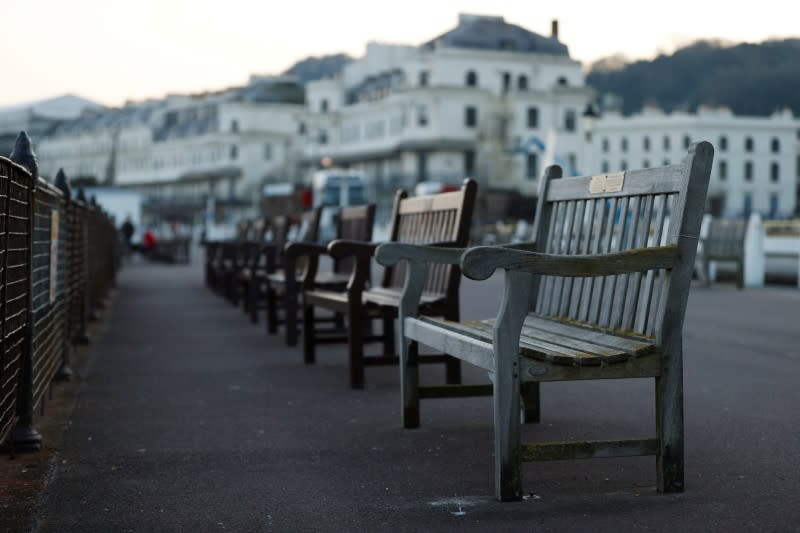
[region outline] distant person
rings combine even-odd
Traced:
[[[132,249],[132,238],[135,231],[135,228],[131,220],[130,215],[128,215],[125,220],[121,227],[121,230],[125,241],[126,249],[129,253]]]
[[[143,234],[143,251],[146,255],[153,251],[156,245],[156,238],[154,233],[150,228]]]

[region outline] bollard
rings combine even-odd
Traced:
[[[21,370],[19,394],[19,399],[17,407],[18,415],[18,420],[13,432],[12,438],[14,447],[21,451],[38,451],[41,447],[42,437],[33,426],[33,333],[34,319],[32,311],[32,279],[29,273],[27,292],[27,313]],[[30,214],[28,218],[28,258],[29,272],[33,256],[34,192],[38,177],[38,163],[29,136],[23,130],[17,138],[10,159],[29,170],[32,176],[28,192],[29,196],[28,208]]]

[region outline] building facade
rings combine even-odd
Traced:
[[[586,151],[580,118],[592,94],[585,84],[580,63],[570,58],[566,46],[558,41],[556,25],[552,36],[544,37],[504,21],[501,17],[461,15],[457,27],[420,46],[409,46],[369,43],[365,55],[345,67],[340,77],[307,83],[307,120],[298,128],[304,145],[303,164],[311,168],[327,157],[337,165],[349,165],[365,172],[376,193],[425,181],[459,182],[468,176],[476,179],[484,186],[513,188],[525,193],[535,193],[543,165],[553,160],[563,164],[569,173],[579,173]]]
[[[266,183],[299,180],[296,152],[298,115],[304,114],[303,87],[292,77],[254,77],[247,86],[214,93],[170,96],[164,99],[129,104],[121,108],[94,113],[63,123],[39,142],[37,147],[43,175],[54,175],[60,167],[74,180],[130,189],[144,193],[147,211],[157,218],[178,219],[193,223],[211,204],[221,217],[257,208],[261,189]]]
[[[800,147],[800,124],[788,109],[776,112],[768,117],[735,116],[726,108],[716,108],[701,106],[696,113],[675,112],[668,114],[656,108],[645,108],[641,113],[626,117],[607,111],[595,124],[592,135],[591,166],[602,172],[615,172],[633,168],[656,166],[680,162],[691,142],[703,140],[711,142],[716,150],[709,189],[710,208],[716,214],[729,217],[745,216],[752,212],[758,212],[767,218],[785,218],[795,215],[797,208],[798,176]]]

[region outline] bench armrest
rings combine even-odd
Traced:
[[[375,243],[352,240],[338,239],[329,243],[327,247],[328,252],[334,259],[342,259],[349,256],[355,256],[358,258],[366,257],[371,258],[380,243]]]
[[[297,258],[302,256],[317,257],[322,254],[327,254],[327,247],[322,244],[307,242],[293,241],[287,243],[284,248],[286,258]]]
[[[413,262],[448,264],[458,265],[465,248],[457,247],[457,243],[450,241],[423,245],[416,245],[390,242],[382,244],[377,248],[375,255],[377,262],[385,266],[392,266],[404,259]]]
[[[577,277],[604,276],[647,271],[654,269],[667,269],[673,267],[678,251],[677,244],[644,248],[606,254],[582,255],[559,255],[539,253],[492,246],[482,246],[469,249],[463,254],[461,262],[462,273],[471,279],[479,280],[488,279],[498,267],[510,271],[519,271],[531,274]]]
[[[298,282],[305,288],[309,289],[313,288],[313,282],[317,274],[320,255],[327,254],[327,247],[321,244],[309,242],[295,241],[290,241],[284,247],[284,270],[287,287],[293,290],[293,285]],[[296,269],[298,259],[305,256],[306,260],[302,273],[298,278]]]

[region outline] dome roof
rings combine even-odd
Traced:
[[[556,38],[543,36],[516,25],[507,23],[502,17],[495,17],[461,14],[459,18],[459,23],[457,27],[423,44],[422,47],[432,49],[440,46],[456,48],[467,48],[537,53],[564,56],[569,56],[568,48]]]

